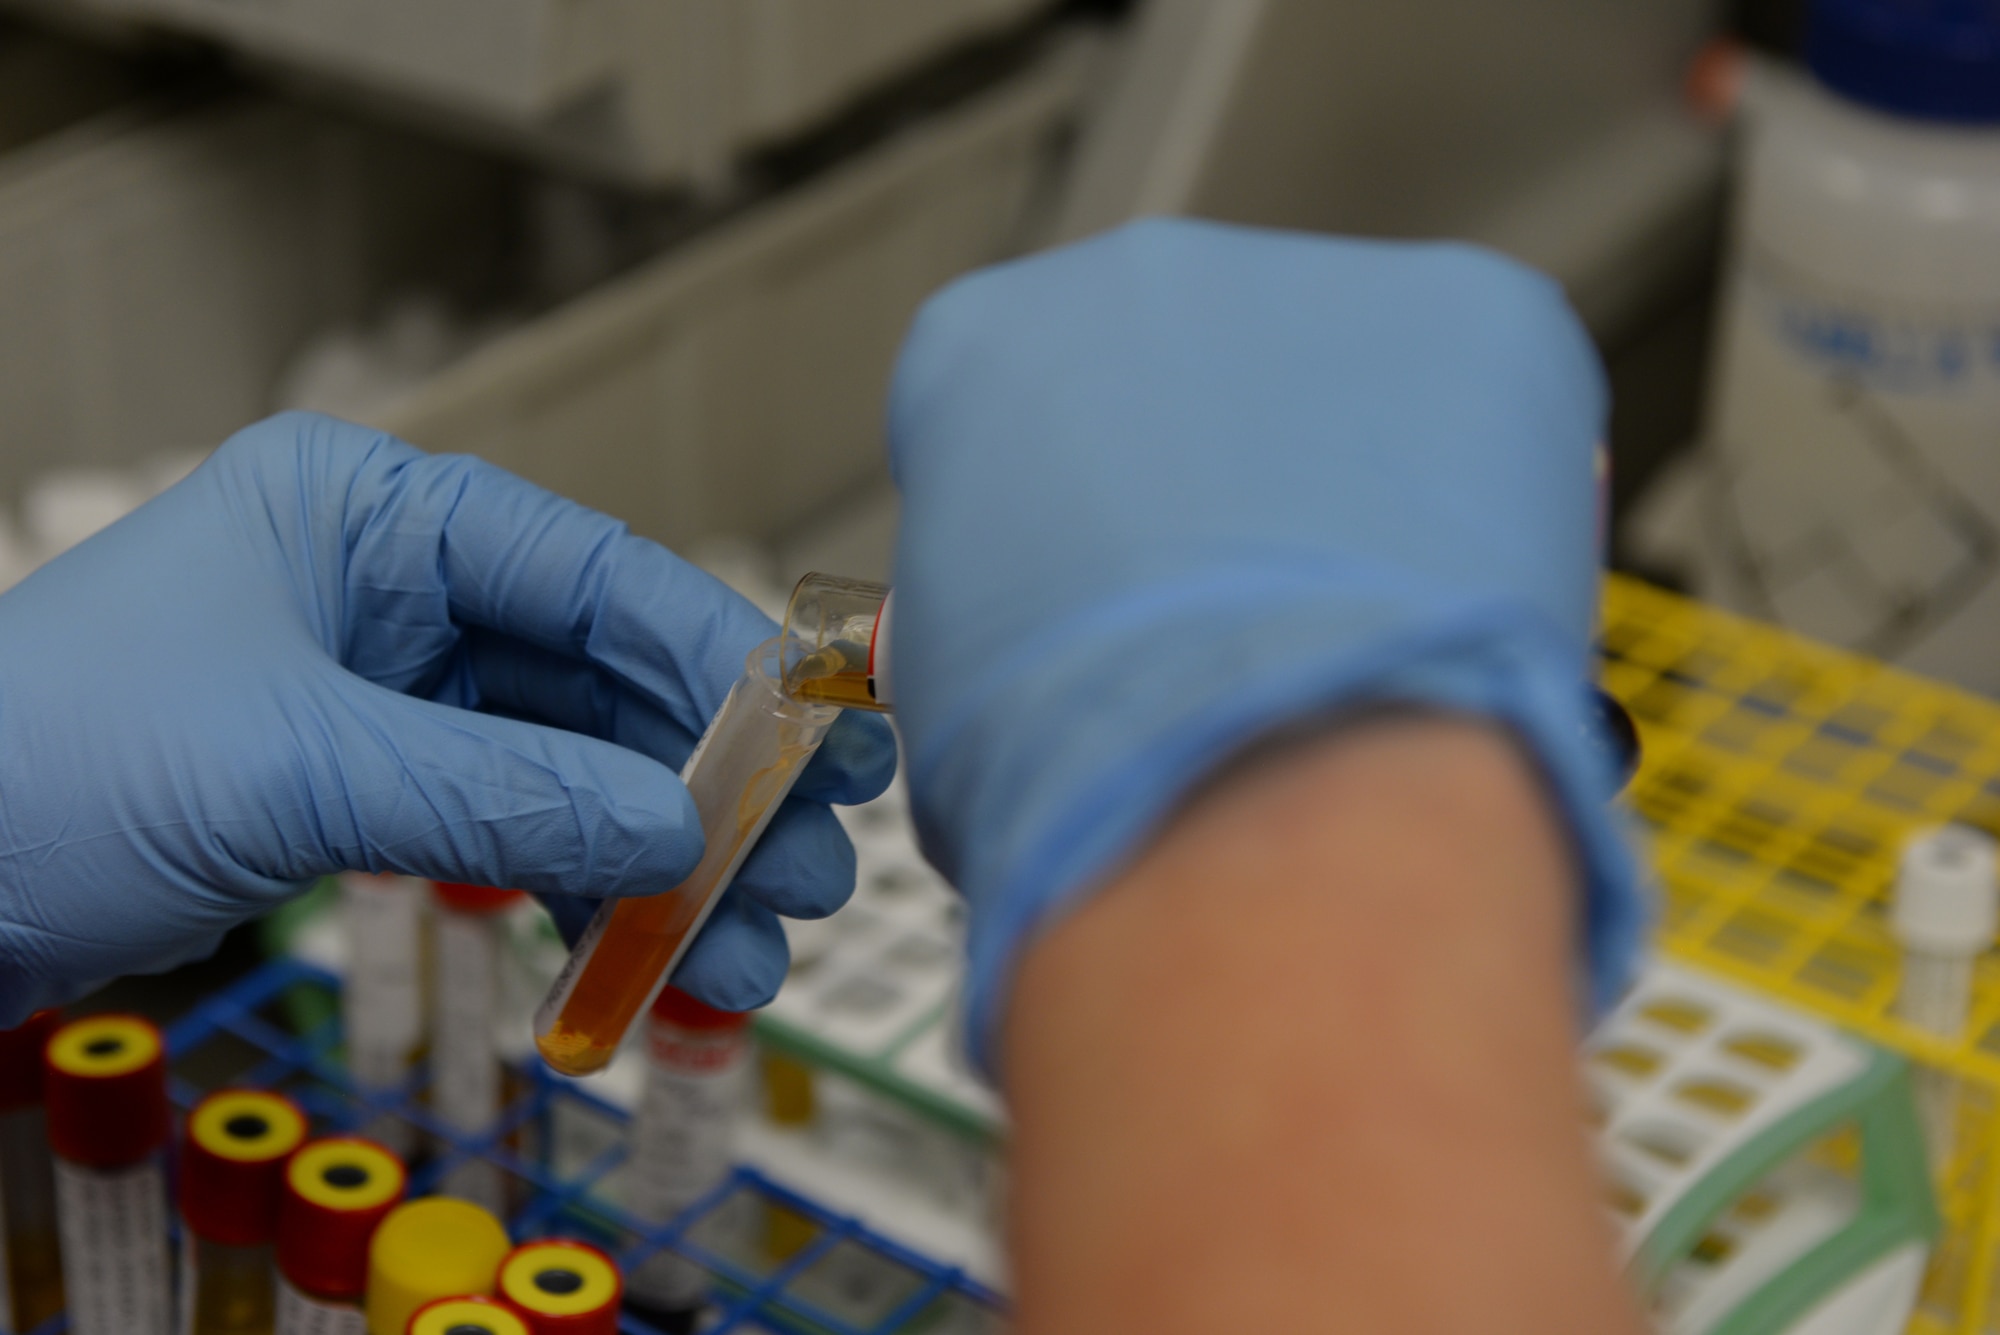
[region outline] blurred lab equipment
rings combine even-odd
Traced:
[[[1687,969],[1655,961],[1614,1015],[1591,1036],[1585,1048],[1601,1129],[1598,1139],[1634,1280],[1667,1335],[1749,1334],[1896,1335],[1910,1319],[1938,1223],[1907,1066],[1899,1057],[1852,1039],[1833,1027]],[[1837,1153],[1844,1132],[1853,1136],[1852,1154]]]
[[[1896,1000],[1896,1013],[1911,1024],[1947,1040],[1958,1041],[1970,1021],[1975,963],[1993,944],[2000,921],[2000,855],[1991,836],[1976,828],[1953,825],[1920,833],[1904,843],[1889,922],[1904,952],[1903,971]],[[1961,1094],[1959,1083],[1941,1072],[1919,1072],[1917,1090],[1929,1151],[1935,1164],[1951,1164],[1957,1149],[1957,1109]]]
[[[1993,325],[2000,298],[2000,10],[1953,0],[1815,0],[1808,17],[1805,73],[1759,62],[1747,86],[1734,237],[1706,436],[1711,453],[1690,567],[1703,596],[1829,641],[1988,693],[2000,691],[2000,470],[1992,442],[2000,428],[2000,347]]]

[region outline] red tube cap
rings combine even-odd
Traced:
[[[285,1163],[307,1137],[307,1118],[289,1098],[262,1090],[225,1090],[205,1097],[188,1116],[181,1147],[179,1194],[183,1220],[195,1236],[224,1245],[249,1247],[269,1244],[275,1239],[284,1187]]]
[[[569,1240],[547,1239],[516,1247],[503,1261],[496,1281],[500,1299],[524,1319],[532,1335],[615,1335],[623,1293],[622,1280],[613,1261],[597,1248]]]
[[[58,1028],[48,1042],[43,1061],[50,1147],[57,1156],[76,1164],[103,1169],[125,1168],[146,1158],[164,1146],[170,1133],[164,1046],[159,1030],[146,1019],[132,1015],[106,1014],[78,1019]]]
[[[44,1056],[48,1041],[61,1023],[60,1011],[45,1010],[34,1013],[21,1027],[0,1032],[0,1113],[41,1104],[44,1098]]]
[[[653,1018],[685,1029],[699,1031],[723,1031],[743,1028],[749,1024],[752,1018],[750,1013],[725,1011],[710,1006],[671,984],[662,989],[652,1008]]]
[[[498,889],[457,883],[433,882],[435,897],[440,904],[457,912],[478,914],[498,912],[505,909],[523,896],[523,892],[510,889]]]
[[[323,1300],[356,1301],[364,1295],[369,1271],[369,1247],[378,1224],[404,1198],[407,1182],[404,1165],[393,1153],[375,1142],[357,1137],[337,1137],[314,1141],[295,1153],[287,1163],[277,1233],[276,1261],[281,1272],[299,1291]]]

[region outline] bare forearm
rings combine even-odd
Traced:
[[[1520,755],[1499,733],[1471,723],[1403,718],[1361,724],[1243,768],[1187,810],[1120,879],[1029,952],[1018,981],[1004,1050],[1016,1119],[1014,1238],[1023,1331],[1030,1335],[1140,1330],[1166,1335],[1234,1329],[1384,1332],[1510,1331],[1618,1335],[1640,1329],[1617,1275],[1585,1139],[1573,1057],[1573,878],[1557,830]]]

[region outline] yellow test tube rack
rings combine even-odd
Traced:
[[[1977,964],[1970,1020],[1959,1039],[1944,1039],[1901,1021],[1892,1013],[1903,960],[1887,916],[1899,852],[1910,834],[1957,821],[2000,834],[2000,704],[1626,579],[1612,577],[1604,600],[1602,683],[1633,714],[1642,735],[1643,761],[1628,800],[1646,830],[1660,894],[1660,944],[1666,954],[1811,1012],[1960,1082],[1957,1142],[1935,1185],[1946,1225],[1926,1279],[1912,1335],[1984,1335],[2000,1331],[2000,980],[2000,954],[1990,950]]]

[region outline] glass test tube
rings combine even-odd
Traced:
[[[187,1118],[180,1154],[179,1194],[182,1219],[181,1335],[273,1335],[275,1325],[274,1250],[287,1161],[307,1137],[307,1118],[289,1098],[262,1090],[226,1090],[205,1097]]]
[[[749,655],[744,673],[710,724],[682,772],[700,818],[707,846],[695,872],[677,887],[658,895],[606,901],[588,926],[536,1016],[536,1044],[545,1060],[558,1071],[578,1077],[606,1067],[632,1023],[658,994],[837,716],[837,708],[787,698],[779,681],[780,641],[773,639]]]

